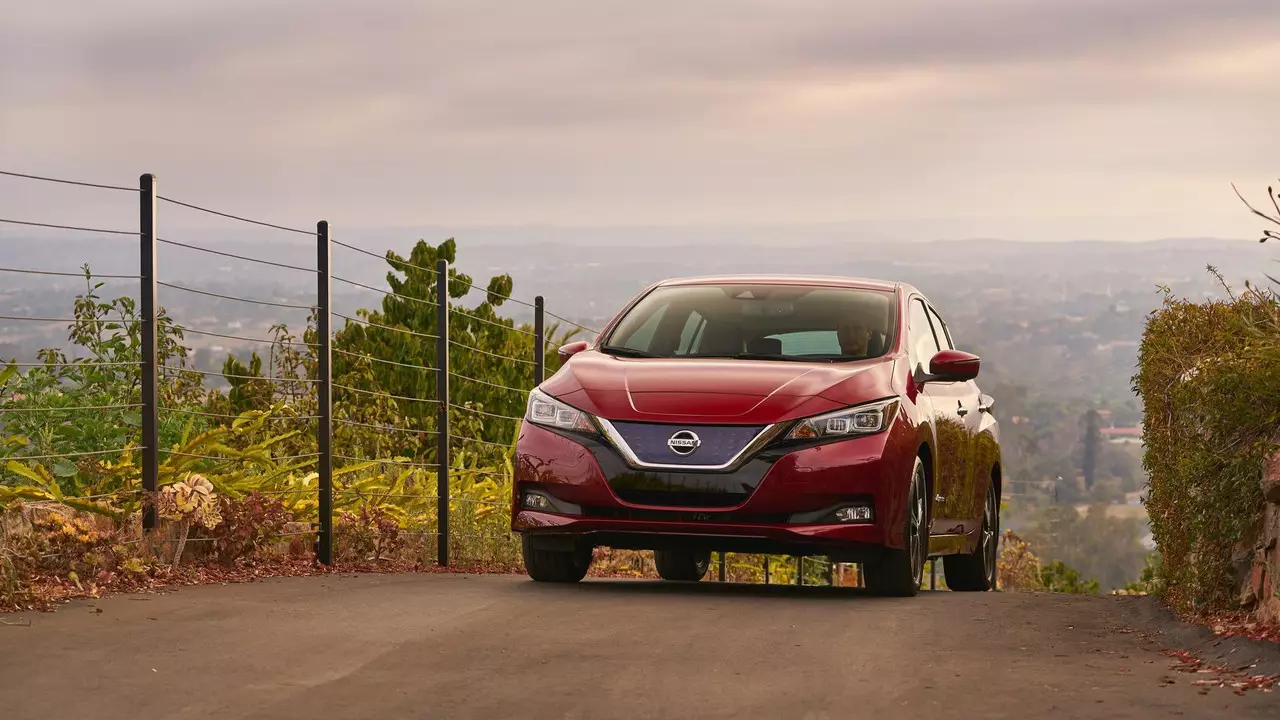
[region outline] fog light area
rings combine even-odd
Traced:
[[[540,493],[531,491],[527,491],[523,494],[522,503],[523,507],[536,510],[545,510],[551,508],[551,502],[546,496]]]
[[[850,506],[837,509],[835,513],[836,518],[841,522],[870,522],[873,518],[872,509],[868,506]]]

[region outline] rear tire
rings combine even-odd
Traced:
[[[656,550],[654,554],[657,573],[665,581],[696,582],[701,580],[710,568],[711,556],[711,551]]]
[[[997,567],[999,530],[999,502],[994,481],[988,489],[979,543],[973,554],[944,556],[944,569],[946,584],[952,591],[973,592],[984,592],[995,588]]]
[[[918,594],[922,582],[923,570],[928,549],[929,529],[927,507],[927,493],[924,463],[920,457],[916,457],[909,488],[904,533],[905,547],[901,549],[887,549],[879,561],[867,564],[865,571],[867,588],[872,594],[884,596],[911,597]]]
[[[590,566],[592,558],[592,549],[588,547],[578,547],[571,551],[539,549],[531,536],[522,535],[522,555],[527,575],[535,581],[559,583],[576,583],[584,578]]]

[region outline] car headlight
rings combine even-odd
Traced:
[[[799,423],[786,437],[790,440],[806,440],[830,437],[841,437],[874,434],[886,429],[897,411],[898,399],[890,399],[867,404],[807,419]]]
[[[587,432],[596,432],[597,430],[589,415],[537,390],[533,390],[529,396],[525,420],[536,424],[568,430]]]

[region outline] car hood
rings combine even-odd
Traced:
[[[630,359],[586,351],[575,356],[541,386],[543,391],[587,412],[612,420],[675,423],[767,424],[810,416],[892,395],[893,357],[852,363],[808,363],[728,359]]]

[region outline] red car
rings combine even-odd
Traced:
[[[918,592],[926,558],[943,556],[946,583],[951,590],[982,591],[994,588],[1001,488],[1000,448],[991,400],[975,384],[980,358],[956,349],[947,325],[922,294],[907,284],[844,278],[712,277],[663,281],[640,293],[594,340],[561,347],[562,367],[531,394],[517,446],[511,529],[521,534],[526,571],[536,581],[577,582],[586,575],[594,546],[655,551],[657,571],[666,580],[697,581],[707,573],[713,551],[826,557],[833,562],[863,563],[867,588],[878,594],[908,596]]]

